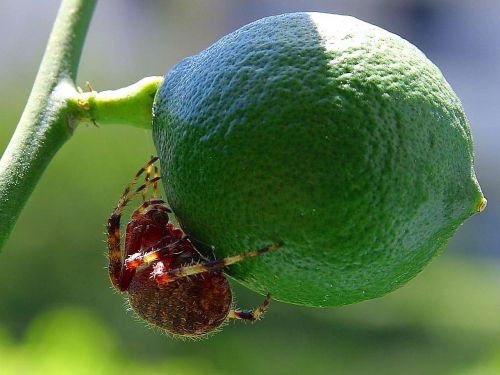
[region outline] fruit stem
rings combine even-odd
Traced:
[[[67,99],[79,93],[73,81],[75,81],[83,45],[93,12],[96,4],[96,0],[63,0],[56,18],[41,65],[26,106],[14,133],[0,161],[0,248],[6,240],[27,200],[48,164],[59,149],[70,137],[76,125]]]
[[[94,91],[89,85],[91,92],[80,93],[71,98],[70,101],[77,121],[89,121],[97,125],[120,124],[124,124],[147,129],[151,128],[153,100],[158,89],[163,81],[163,77],[155,76],[141,79],[139,82],[124,88],[99,92]]]

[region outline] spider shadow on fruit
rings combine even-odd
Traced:
[[[150,161],[140,169],[126,187],[107,222],[108,270],[112,284],[116,290],[126,294],[130,308],[142,320],[168,334],[179,337],[194,338],[203,337],[218,330],[229,319],[252,321],[259,320],[269,304],[270,293],[259,306],[252,310],[241,310],[233,308],[233,301],[231,287],[222,269],[227,266],[255,256],[279,249],[283,244],[272,244],[260,249],[220,259],[210,259],[198,250],[180,228],[175,226],[170,220],[169,215],[173,213],[164,200],[158,198],[158,183],[160,179],[157,167],[153,165],[159,158],[151,157]],[[120,220],[124,209],[138,194],[142,195],[142,204],[132,212],[130,220],[126,226],[123,252],[121,245]],[[134,188],[144,173],[145,181],[138,187]],[[152,196],[147,200],[148,190],[152,186]]]

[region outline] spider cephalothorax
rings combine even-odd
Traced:
[[[247,258],[277,249],[281,245],[275,244],[257,250],[221,259],[210,260],[198,251],[180,228],[175,227],[169,220],[169,214],[173,213],[163,200],[157,198],[157,183],[160,178],[156,166],[151,179],[151,169],[157,158],[153,157],[146,165],[140,169],[126,188],[108,221],[108,239],[109,273],[113,286],[121,292],[126,292],[132,309],[145,321],[174,335],[195,337],[204,335],[218,328],[228,318],[242,319],[253,321],[259,319],[269,302],[270,295],[254,310],[233,310],[231,288],[223,272],[224,267]],[[142,192],[142,204],[131,214],[131,219],[126,228],[124,251],[120,245],[120,220],[123,209],[133,198]],[[133,187],[144,172],[146,172],[145,182],[133,191]],[[152,199],[146,199],[148,186],[153,186]]]

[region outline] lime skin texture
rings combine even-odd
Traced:
[[[472,168],[473,158],[470,129],[460,101],[439,70],[412,44],[389,32],[351,17],[317,13],[293,13],[265,18],[247,25],[224,37],[197,55],[184,59],[169,71],[156,96],[153,111],[153,136],[160,160],[166,196],[182,227],[199,249],[219,258],[281,242],[285,245],[277,251],[232,265],[227,273],[249,288],[284,302],[312,306],[338,306],[381,296],[401,286],[416,275],[439,252],[461,224],[485,202]]]

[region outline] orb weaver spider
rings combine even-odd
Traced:
[[[109,263],[108,271],[113,286],[120,292],[126,292],[131,307],[137,315],[150,324],[172,335],[188,337],[199,337],[218,329],[228,318],[253,321],[259,319],[269,304],[270,293],[255,310],[244,310],[232,309],[232,291],[222,269],[226,266],[279,248],[282,244],[273,244],[260,249],[220,259],[211,260],[200,253],[182,230],[169,221],[169,215],[172,211],[163,200],[158,198],[157,188],[160,178],[156,165],[151,179],[152,168],[158,157],[151,157],[150,161],[140,169],[126,187],[107,223],[107,240]],[[131,219],[126,227],[123,252],[120,243],[120,219],[125,206],[142,192],[142,203],[131,215]],[[145,173],[145,182],[134,190],[140,176]],[[152,185],[152,197],[147,199],[147,190]]]

